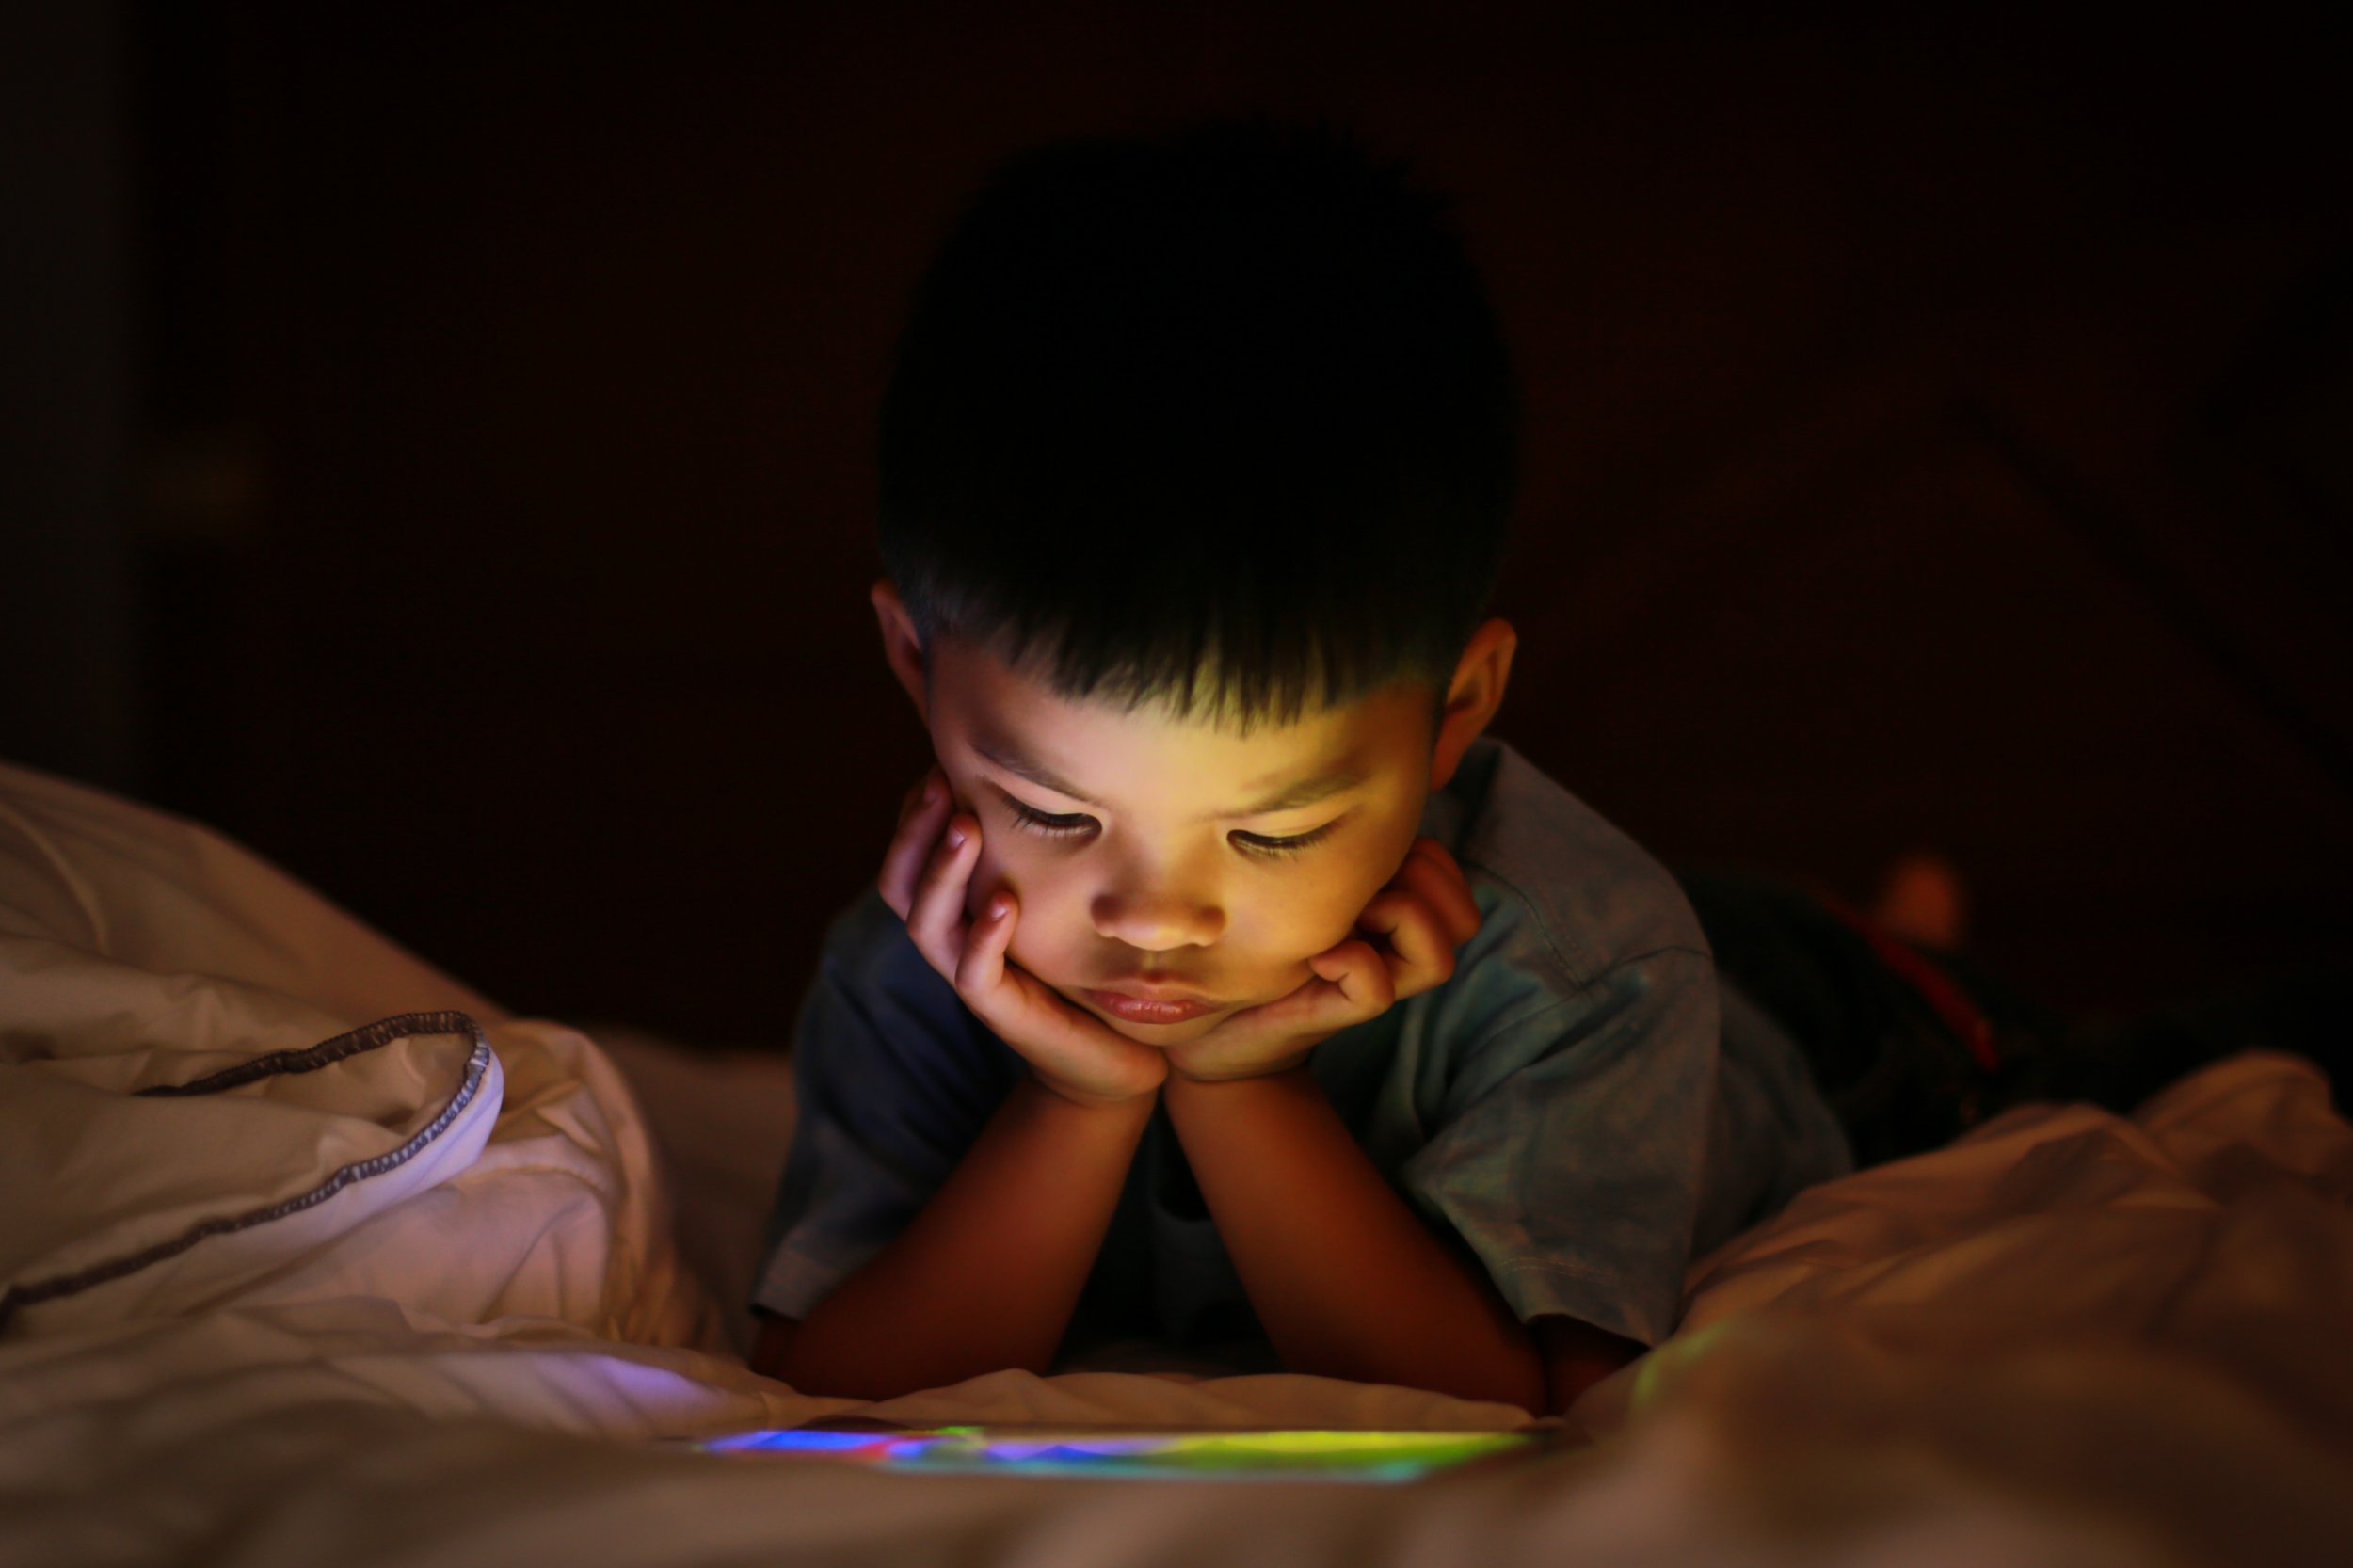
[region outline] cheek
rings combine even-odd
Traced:
[[[1261,964],[1304,969],[1306,960],[1346,940],[1354,929],[1356,918],[1382,884],[1337,870],[1319,875],[1303,872],[1289,878],[1278,878],[1254,893],[1246,918],[1237,922],[1231,934],[1239,947]]]
[[[976,915],[991,894],[1001,888],[1013,893],[1021,912],[1011,949],[1016,958],[1050,952],[1062,940],[1059,934],[1070,919],[1065,905],[1074,901],[1073,879],[1060,870],[1049,849],[1044,852],[1016,840],[1007,844],[995,841],[1009,830],[1000,829],[995,838],[984,834],[982,853],[969,886],[967,901],[968,915]]]
[[[1315,952],[1324,951],[1349,938],[1355,931],[1357,918],[1379,887],[1359,888],[1354,878],[1326,889],[1315,905],[1316,922],[1312,937]]]
[[[982,820],[982,848],[967,889],[966,907],[968,916],[976,915],[991,894],[1000,888],[1011,890],[1027,915],[1032,897],[1049,883],[1050,857],[1040,853],[1040,844],[993,812],[984,812],[968,792],[958,789],[958,808]]]
[[[1367,904],[1389,884],[1411,843],[1416,824],[1410,821],[1382,836],[1368,849],[1304,874],[1286,901],[1290,911],[1289,922],[1305,955],[1322,952],[1348,939],[1355,932],[1357,920]]]
[[[976,914],[990,894],[1000,888],[1009,889],[1019,899],[1023,894],[1026,878],[1019,874],[1016,863],[1017,856],[1008,856],[996,840],[996,837],[984,830],[982,850],[967,889],[967,916]]]

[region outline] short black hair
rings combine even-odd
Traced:
[[[925,640],[952,632],[1039,665],[1062,694],[1167,706],[1245,727],[1352,700],[1403,677],[1445,685],[1493,590],[1516,473],[1517,397],[1508,355],[1481,282],[1452,223],[1450,203],[1344,130],[1257,119],[1054,144],[1006,162],[962,216],[920,282],[882,410],[879,455],[883,561]]]

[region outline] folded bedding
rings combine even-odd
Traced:
[[[2309,1064],[2262,1051],[2220,1063],[2123,1118],[2080,1106],[2025,1107],[1948,1148],[1828,1184],[1691,1268],[1682,1329],[1570,1413],[1592,1444],[1518,1469],[1384,1488],[887,1475],[761,1456],[681,1453],[658,1440],[855,1416],[901,1421],[1490,1431],[1524,1421],[1513,1408],[1318,1378],[1107,1370],[995,1375],[876,1405],[807,1397],[744,1368],[731,1319],[678,1246],[681,1205],[706,1249],[730,1250],[788,1134],[789,1091],[780,1063],[706,1060],[637,1037],[615,1060],[584,1032],[510,1016],[213,833],[56,780],[0,767],[0,1564],[788,1562],[1456,1564],[1467,1561],[2338,1562],[2353,1520],[2353,1134]],[[776,1114],[705,1114],[714,1097]]]

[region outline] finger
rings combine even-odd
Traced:
[[[964,908],[968,882],[978,857],[979,827],[976,819],[961,814],[951,817],[916,884],[907,920],[907,931],[918,948],[939,972],[952,980],[957,968],[966,934]]]
[[[1411,853],[1384,893],[1405,892],[1419,900],[1434,916],[1449,945],[1458,948],[1475,935],[1482,920],[1472,888],[1441,847],[1426,840]]]
[[[1433,840],[1417,840],[1392,886],[1401,886],[1422,900],[1437,917],[1450,945],[1458,948],[1479,931],[1482,919],[1470,886],[1450,855]]]
[[[909,915],[920,875],[936,845],[952,803],[944,776],[936,768],[911,791],[903,805],[898,825],[887,850],[877,882],[883,900],[904,920]]]
[[[1336,987],[1350,1015],[1357,1018],[1372,1017],[1391,1006],[1397,997],[1388,966],[1369,944],[1360,940],[1349,940],[1308,960],[1311,971]]]
[[[1168,1061],[1156,1050],[1123,1039],[1064,1001],[1008,959],[1009,949],[1020,914],[1012,891],[1000,888],[990,895],[971,922],[954,981],[959,995],[980,1021],[1030,1063],[1032,1069],[1059,1093],[1083,1100],[1123,1099],[1148,1090],[1165,1076]]]
[[[1394,890],[1376,897],[1358,919],[1359,929],[1386,940],[1391,952],[1390,975],[1397,996],[1415,996],[1450,979],[1455,968],[1454,943],[1431,906],[1409,891]]]
[[[1018,916],[1012,893],[1000,888],[991,895],[970,925],[952,979],[959,993],[988,1022],[984,1008],[1005,978],[1005,957]]]
[[[1405,868],[1418,878],[1425,878],[1431,893],[1444,891],[1453,908],[1446,910],[1451,926],[1456,918],[1476,920],[1481,917],[1478,912],[1478,897],[1471,892],[1471,880],[1449,850],[1433,839],[1417,839],[1408,854]]]
[[[930,805],[939,796],[944,783],[944,773],[935,764],[904,795],[897,821],[902,826],[920,810]]]
[[[1439,840],[1427,836],[1417,837],[1410,851],[1426,856],[1446,870],[1459,877],[1461,873],[1458,861],[1450,850]]]

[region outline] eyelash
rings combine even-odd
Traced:
[[[1057,814],[1041,812],[1008,795],[1004,797],[1017,824],[1027,830],[1048,838],[1065,839],[1078,838],[1098,826],[1094,819],[1083,814]],[[1337,820],[1306,833],[1278,838],[1235,832],[1228,839],[1242,852],[1271,859],[1297,855],[1325,840],[1337,825]]]

